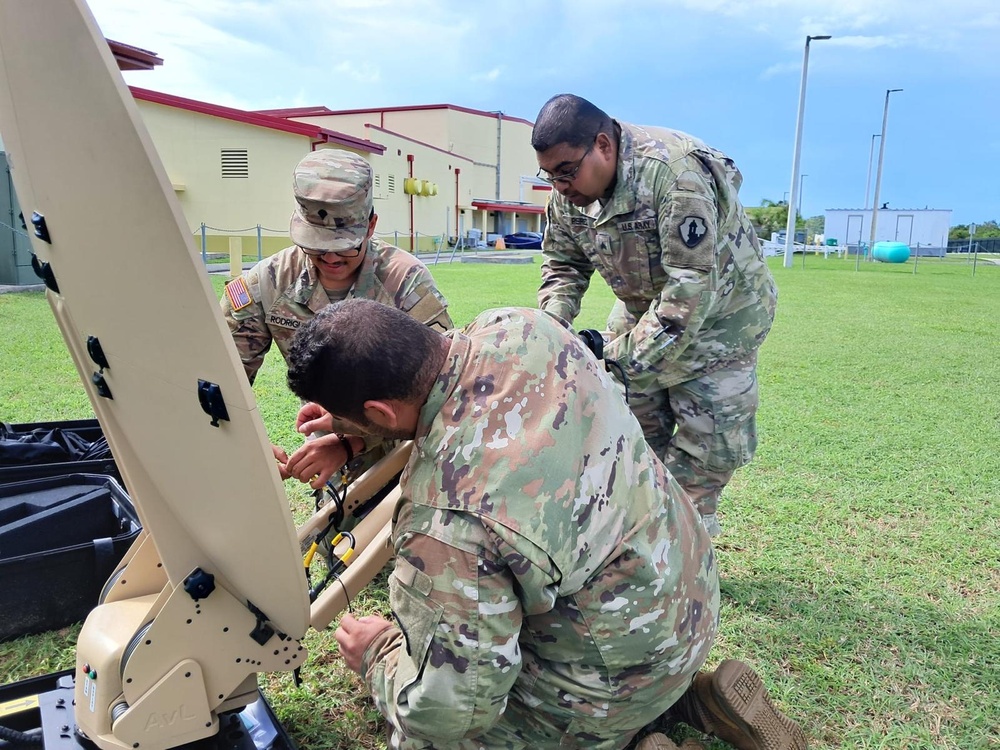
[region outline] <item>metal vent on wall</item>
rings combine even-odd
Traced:
[[[221,159],[221,174],[223,178],[249,178],[249,162],[247,149],[221,149],[220,153]]]
[[[391,174],[387,176],[387,193],[395,193],[395,176]]]

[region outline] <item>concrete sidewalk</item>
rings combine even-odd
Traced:
[[[0,294],[22,292],[36,292],[45,290],[44,284],[38,283],[40,284],[22,285],[0,285]]]

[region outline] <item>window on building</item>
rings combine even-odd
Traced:
[[[220,153],[221,159],[221,176],[224,178],[249,178],[249,167],[248,150],[244,148],[242,149],[221,149]]]

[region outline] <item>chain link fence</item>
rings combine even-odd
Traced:
[[[238,255],[244,268],[280,251],[292,244],[287,229],[278,230],[259,225],[242,228],[222,228],[203,223],[193,233],[197,247],[201,254],[203,262],[210,271],[216,270],[220,272],[228,269],[234,257]],[[466,252],[477,248],[476,244],[466,237],[450,238],[443,234],[411,233],[395,230],[384,232],[375,232],[374,237],[407,251],[413,252],[424,262],[430,264],[460,260]]]

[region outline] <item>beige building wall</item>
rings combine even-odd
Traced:
[[[541,230],[541,217],[536,214],[512,214],[485,211],[472,205],[474,201],[496,201],[497,118],[446,107],[427,109],[401,109],[397,111],[318,115],[292,119],[384,145],[384,154],[356,151],[371,162],[375,176],[375,209],[379,217],[376,235],[403,248],[429,252],[473,230],[481,230],[483,239],[496,231]],[[184,211],[196,249],[202,250],[201,223],[207,225],[205,252],[229,254],[231,237],[240,237],[244,258],[271,254],[288,245],[288,220],[294,204],[290,189],[292,169],[313,146],[311,137],[138,99],[137,103]],[[504,118],[501,122],[501,202],[525,201],[542,207],[549,193],[531,189],[530,179],[537,169],[528,123]],[[404,190],[412,169],[413,177],[436,186],[436,195],[408,195]],[[245,175],[223,177],[223,150],[245,168]],[[317,144],[318,147],[344,148],[340,144]],[[262,227],[258,249],[257,224]]]
[[[140,111],[185,214],[197,248],[201,249],[201,224],[206,223],[207,252],[229,253],[229,237],[242,237],[243,255],[256,256],[258,252],[256,226],[261,225],[262,255],[268,255],[288,245],[288,224],[294,203],[291,193],[292,172],[296,164],[311,148],[310,138],[137,99]],[[229,153],[231,173],[241,174],[242,154],[245,150],[245,176],[223,177],[223,150]]]
[[[448,109],[444,108],[422,110],[418,109],[391,110],[380,113],[376,112],[369,115],[369,123],[399,133],[437,148],[471,157],[460,149],[456,148],[451,139],[448,126]]]
[[[517,216],[474,208],[473,201],[497,201],[497,136],[500,131],[500,202],[526,202],[543,207],[549,192],[531,188],[537,164],[530,142],[530,123],[443,106],[290,118],[386,146],[384,154],[355,151],[371,162],[376,177],[375,198],[379,236],[406,249],[434,250],[442,240],[453,240],[471,230],[481,230],[483,238],[498,231],[541,230],[541,216],[521,212]],[[244,257],[266,256],[288,246],[288,222],[294,203],[290,190],[292,169],[314,145],[310,137],[136,98],[136,102],[185,215],[196,250],[229,255],[231,238],[240,237]],[[436,186],[437,195],[411,197],[403,191],[412,166],[412,176]],[[235,176],[223,176],[223,151],[235,164]],[[344,148],[338,144],[316,144],[320,147]],[[201,225],[206,224],[204,249]]]
[[[369,125],[362,137],[386,146],[385,155],[370,158],[376,177],[375,206],[379,216],[377,231],[383,239],[394,242],[405,249],[411,249],[411,238],[419,251],[435,250],[442,239],[456,238],[469,229],[478,227],[471,204],[477,189],[493,179],[493,170],[476,166],[472,161],[416,142]],[[428,182],[436,188],[436,195],[407,195],[404,188],[411,173],[414,179]]]
[[[507,117],[500,119],[491,115],[442,106],[434,109],[404,108],[392,110],[296,117],[292,119],[378,141],[371,133],[371,125],[395,132],[434,147],[459,155],[494,171],[492,182],[481,185],[477,182],[477,198],[530,202],[543,206],[547,195],[531,190],[527,180],[534,177],[538,168],[534,152],[530,145],[531,123]],[[498,144],[500,155],[500,196],[496,188],[496,171]]]
[[[448,224],[451,237],[470,229],[479,229],[485,235],[499,230],[515,231],[522,227],[532,231],[541,231],[541,218],[536,214],[523,213],[515,217],[507,213],[485,212],[472,207],[473,200],[524,202],[537,206],[545,206],[550,191],[534,189],[537,160],[530,144],[531,124],[522,120],[452,107],[441,106],[432,108],[406,108],[311,115],[291,118],[387,145],[397,142],[393,134],[405,136],[402,143],[387,151],[387,155],[400,151],[414,154],[416,166],[424,155],[446,151],[456,163],[451,165],[451,179],[454,183],[454,167],[460,169],[456,200],[451,201],[452,209]],[[500,155],[499,194],[497,188],[497,164],[498,146]],[[393,213],[394,224],[400,223]]]
[[[314,125],[361,138],[365,138],[365,128],[372,120],[372,115],[368,113],[361,113],[357,114],[345,114],[334,117],[330,115],[317,115],[289,117],[290,120]],[[376,116],[375,124],[379,124]]]

